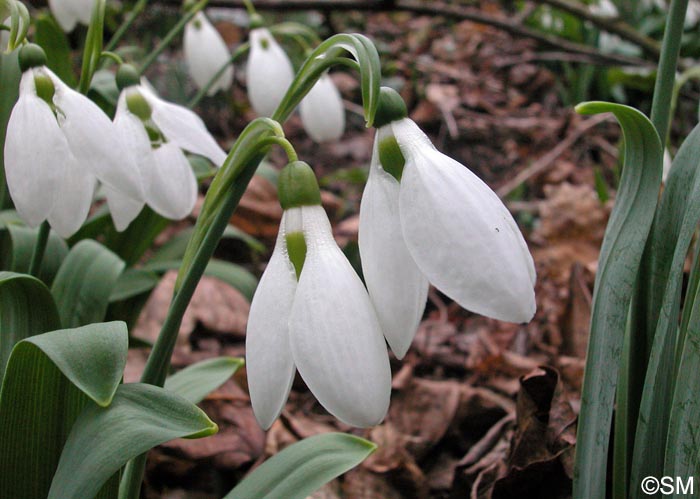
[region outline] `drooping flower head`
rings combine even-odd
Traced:
[[[91,204],[97,180],[127,198],[137,202],[143,199],[144,193],[136,164],[122,156],[124,146],[113,124],[100,108],[86,97],[70,88],[45,66],[45,55],[38,46],[29,44],[20,50],[20,64],[23,70],[19,96],[10,116],[5,144],[5,168],[9,191],[19,214],[28,225],[35,226],[47,219],[59,235],[68,237],[78,230],[86,218]]]
[[[220,34],[200,10],[186,25],[184,32],[184,56],[190,74],[198,88],[204,88],[216,75],[223,66],[230,62],[231,55],[225,42]],[[227,90],[232,86],[234,70],[230,64],[226,69],[209,88],[207,95],[214,95],[220,90]]]
[[[246,72],[246,81],[249,99],[254,110],[261,116],[271,116],[284,96],[294,77],[294,71],[291,63],[285,52],[276,41],[268,29],[261,27],[256,27],[250,31],[250,50]]]
[[[309,388],[323,406],[337,418],[353,426],[364,427],[379,424],[388,409],[391,387],[391,377],[386,346],[375,312],[363,284],[334,240],[328,218],[320,202],[320,196],[313,172],[306,163],[296,162],[287,166],[280,175],[279,186],[280,201],[284,211],[274,252],[258,286],[251,305],[246,338],[246,362],[251,400],[257,420],[263,428],[268,428],[283,409],[297,369]]]
[[[438,151],[413,121],[407,118],[405,105],[396,92],[383,87],[381,101],[375,122],[378,126],[368,181],[363,194],[360,213],[359,246],[366,283],[388,343],[400,359],[408,350],[423,312],[430,283],[468,310],[500,320],[521,323],[529,321],[535,313],[535,269],[525,241],[510,213],[495,193],[466,167]]]
[[[51,12],[62,29],[66,32],[72,31],[78,23],[88,26],[90,22],[92,10],[94,4],[94,0],[49,0],[48,2]]]
[[[308,134],[314,141],[319,143],[337,140],[342,136],[345,128],[345,112],[341,96],[337,88],[328,74],[323,74],[302,101],[299,108],[303,126]]]
[[[117,191],[106,189],[106,197],[117,229],[122,230],[138,215],[145,202],[157,213],[169,219],[179,220],[191,213],[197,198],[197,181],[183,150],[206,157],[217,167],[224,162],[226,155],[210,134],[202,120],[189,109],[165,101],[157,96],[145,81],[141,82],[134,68],[125,64],[119,70],[117,80],[122,90],[119,98],[114,120],[115,127],[127,146],[125,152],[138,166],[145,193],[143,200],[139,203],[124,197]]]

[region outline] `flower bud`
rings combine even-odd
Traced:
[[[43,49],[38,45],[32,43],[28,43],[20,49],[18,56],[20,68],[22,72],[35,67],[45,66],[47,63],[46,55]]]
[[[311,168],[307,163],[300,161],[296,161],[287,165],[280,173],[278,184],[278,195],[282,208],[286,210],[303,206],[308,206],[321,205],[321,199],[318,185],[315,174]]]

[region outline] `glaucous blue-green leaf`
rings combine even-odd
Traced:
[[[63,262],[54,280],[51,290],[60,313],[62,323],[64,327],[75,327],[101,321],[104,319],[112,292],[125,266],[124,262],[115,254],[97,242],[90,240],[83,240],[74,246],[70,251]]]
[[[20,225],[10,224],[0,230],[0,269],[23,273],[28,272],[38,234],[38,228],[31,228]],[[55,232],[51,231],[48,240],[38,277],[50,287],[61,264],[68,252],[68,247],[64,240],[58,236]]]
[[[161,246],[152,256],[148,262],[176,261],[183,258],[189,240],[193,232],[193,228],[189,227],[179,232],[173,237]],[[255,238],[251,236],[234,226],[228,224],[221,239],[234,239],[239,240],[245,243],[251,251],[258,253],[262,253],[266,250],[265,245]]]
[[[590,334],[577,437],[576,460],[573,498],[578,499],[605,498],[608,452],[614,403],[625,328],[635,280],[654,214],[661,178],[663,148],[656,130],[648,118],[634,108],[617,104],[598,102],[591,102],[578,105],[576,110],[584,115],[611,111],[620,123],[624,138],[624,166],[614,208],[607,227],[600,255],[594,290]]]
[[[117,232],[114,228],[110,221],[104,242],[106,246],[112,250],[130,266],[139,261],[144,254],[152,245],[156,238],[170,223],[170,221],[159,215],[146,206],[131,224],[122,232]]]
[[[88,402],[96,407],[109,405],[119,385],[125,365],[128,345],[128,335],[124,323],[114,322],[88,325],[80,328],[59,330],[30,337],[17,343],[8,361],[0,395],[0,498],[46,499],[66,439],[77,416]]]
[[[195,404],[200,402],[204,397],[228,380],[244,363],[243,359],[231,357],[219,357],[208,359],[191,365],[179,371],[166,379],[164,387],[168,390]]]
[[[41,281],[29,275],[10,272],[0,272],[0,382],[2,381],[5,367],[15,344],[24,339],[32,336],[54,330],[60,327],[59,315],[49,290]]]
[[[120,385],[110,405],[105,408],[90,402],[76,420],[68,437],[49,491],[48,499],[91,498],[95,496],[106,481],[131,459],[160,444],[176,438],[200,438],[216,433],[218,428],[201,409],[179,396],[159,387],[139,383]]]
[[[130,268],[121,273],[116,282],[112,290],[109,300],[111,302],[117,302],[129,299],[150,291],[157,285],[159,281],[158,276],[154,273],[146,270],[134,268]]]
[[[269,459],[243,479],[224,499],[304,499],[331,480],[355,467],[376,450],[376,445],[364,439],[343,433],[327,433],[307,438],[288,447]]]

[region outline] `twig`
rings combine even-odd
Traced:
[[[540,174],[550,167],[557,158],[567,150],[582,136],[590,129],[611,118],[608,114],[601,114],[588,119],[550,151],[541,157],[509,181],[507,182],[496,191],[500,198],[504,198],[508,195],[524,182],[533,177]]]

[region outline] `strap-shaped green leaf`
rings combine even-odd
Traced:
[[[5,270],[23,273],[28,272],[33,251],[37,241],[38,229],[18,225],[10,224],[0,231],[0,266]],[[63,239],[52,231],[49,237],[39,273],[39,278],[50,287],[61,264],[68,252],[68,247]]]
[[[0,272],[0,382],[1,382],[10,354],[16,343],[26,338],[53,330],[60,327],[59,315],[50,292],[42,282],[32,276],[10,272]]]
[[[180,437],[199,438],[216,433],[218,427],[194,404],[162,388],[144,384],[120,385],[109,407],[101,407],[95,404],[88,404],[76,420],[66,442],[47,499],[93,498],[105,482],[129,460],[164,442]]]
[[[74,74],[72,64],[73,59],[70,50],[70,46],[66,35],[54,19],[47,13],[42,13],[37,16],[34,21],[35,27],[35,42],[42,47],[47,57],[47,65],[58,77],[68,85],[72,87],[76,85],[77,81]]]
[[[182,259],[185,253],[188,242],[193,232],[193,228],[189,227],[179,232],[159,248],[148,261],[152,262],[173,261]],[[266,249],[265,245],[255,238],[247,234],[235,226],[229,225],[225,230],[222,239],[236,239],[245,243],[250,250],[257,253],[263,253]]]
[[[376,450],[376,445],[364,439],[343,433],[327,433],[307,438],[288,447],[269,459],[251,473],[223,499],[304,499],[326,483],[355,467]]]
[[[168,390],[195,404],[200,402],[204,397],[228,380],[244,363],[243,359],[231,357],[217,357],[219,358],[208,359],[191,365],[183,369],[166,379],[164,387]]]
[[[125,325],[118,322],[88,325],[80,328],[54,331],[25,339],[16,345],[10,356],[0,394],[0,498],[45,499],[58,464],[63,445],[75,419],[89,399],[104,407],[111,402],[119,384],[126,361],[128,337]]]
[[[574,488],[573,496],[577,499],[601,499],[605,497],[607,459],[613,407],[626,321],[636,275],[655,209],[661,179],[662,151],[661,143],[654,127],[642,113],[631,107],[603,102],[590,102],[577,106],[577,111],[584,114],[613,112],[622,127],[625,145],[624,167],[614,209],[610,217],[601,251],[595,285],[587,359],[578,428]]]
[[[97,242],[90,240],[83,240],[72,248],[63,262],[53,283],[51,290],[55,300],[61,316],[61,321],[64,327],[75,327],[102,321],[104,319],[112,292],[121,274],[125,264],[119,257]]]
[[[18,62],[18,50],[8,53],[0,53],[0,209],[4,209],[12,206],[5,180],[4,155],[4,145],[7,126],[12,109],[18,97],[21,74],[20,68]]]
[[[677,345],[683,345],[684,339],[679,337],[678,320],[680,309],[684,262],[700,216],[700,177],[697,173],[698,159],[700,155],[700,125],[685,140],[674,161],[672,181],[665,187],[670,190],[661,201],[651,237],[652,259],[652,281],[647,285],[651,296],[656,295],[661,307],[656,315],[657,323],[647,326],[654,333],[639,411],[630,479],[630,484],[639,483],[646,476],[659,474],[664,465],[667,433],[672,410],[672,402],[677,364],[676,359]],[[646,306],[653,307],[651,300]]]
[[[158,284],[159,280],[158,276],[153,272],[142,269],[137,269],[131,268],[125,270],[118,278],[113,288],[109,299],[110,303],[126,300],[150,291]]]

